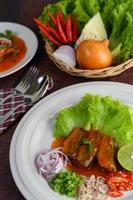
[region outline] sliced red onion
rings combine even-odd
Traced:
[[[4,37],[0,37],[0,46],[9,46],[9,48],[12,44],[12,41]]]
[[[52,150],[45,150],[40,153],[39,154],[36,159],[36,162],[35,162],[40,174],[45,178],[48,179],[55,174],[62,170],[66,165],[68,161],[68,159],[66,155],[62,152],[62,148],[56,148]]]

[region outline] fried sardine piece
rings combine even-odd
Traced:
[[[88,132],[84,139],[82,141],[83,145],[80,146],[78,152],[77,156],[76,157],[77,161],[82,165],[86,167],[90,166],[96,155],[98,150],[100,140],[101,136],[100,132],[96,130],[93,130],[93,129],[89,131]]]
[[[116,144],[113,137],[109,135],[102,135],[102,138],[101,138],[97,154],[97,158],[98,162],[99,165],[107,170],[112,172],[116,172],[117,170],[115,161],[116,151]]]
[[[81,140],[83,137],[85,133],[85,130],[84,130],[80,128],[76,128],[72,130],[72,131],[66,140],[64,141],[63,146],[63,152],[68,155],[73,157],[74,159],[77,154],[81,141]]]

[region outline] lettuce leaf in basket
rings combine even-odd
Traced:
[[[66,18],[68,14],[71,14],[76,15],[78,23],[79,30],[81,31],[83,27],[85,24],[86,23],[87,23],[90,18],[88,14],[84,8],[85,8],[84,4],[84,0],[60,0],[55,3],[48,4],[48,5],[44,7],[39,18],[43,23],[49,22],[48,11],[48,10],[54,15],[58,8],[60,8],[60,9],[64,15]],[[82,16],[81,14],[82,12]]]
[[[73,128],[78,127],[85,128],[83,129],[89,130],[91,127],[100,131],[104,134],[112,135],[115,139],[119,147],[129,143],[133,143],[133,109],[130,107],[125,105],[121,102],[117,100],[112,100],[114,99],[110,96],[103,97],[99,95],[86,94],[86,95],[81,98],[80,102],[73,106],[60,110],[57,115],[56,118],[54,126],[54,137],[56,138],[65,137],[69,135]]]
[[[98,12],[100,12],[102,18],[106,29],[110,44],[109,45],[110,50],[112,51],[113,57],[113,65],[116,65],[128,60],[133,57],[133,5],[133,0],[59,0],[54,3],[49,4],[45,6],[39,18],[43,23],[49,22],[50,23],[48,15],[48,11],[49,9],[54,16],[55,13],[59,6],[60,8],[63,13],[65,17],[69,14],[75,15],[77,18],[79,34],[79,36],[85,24]]]

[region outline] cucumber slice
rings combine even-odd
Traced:
[[[107,39],[107,33],[104,26],[102,19],[99,12],[97,14],[93,16],[85,26],[82,31],[81,34],[76,43],[76,47],[77,46],[84,40],[89,39],[93,39],[102,40]]]

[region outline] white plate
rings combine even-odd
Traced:
[[[5,32],[5,30],[10,30],[14,32],[17,36],[24,40],[25,43],[27,47],[27,51],[25,56],[20,62],[10,69],[6,71],[0,73],[0,78],[7,76],[19,70],[25,66],[33,57],[35,54],[37,50],[38,45],[38,41],[36,36],[33,31],[29,29],[29,28],[22,25],[16,23],[6,22],[0,22],[0,32]]]
[[[89,83],[84,83],[73,85],[57,91],[49,95],[43,99],[32,108],[24,117],[19,124],[15,132],[11,143],[10,154],[10,165],[13,177],[18,187],[24,196],[28,200],[43,200],[41,199],[50,200],[68,200],[69,198],[62,196],[57,193],[53,192],[49,187],[47,183],[38,173],[34,163],[36,155],[40,151],[45,148],[49,148],[52,141],[52,136],[53,118],[50,117],[58,110],[63,107],[76,103],[85,93],[89,92],[93,94],[100,94],[104,96],[107,95],[112,95],[114,99],[119,99],[128,104],[133,105],[133,86],[128,85],[126,84],[110,82],[91,82]],[[133,192],[127,192],[123,198],[118,198],[116,199],[131,200],[132,198]]]

